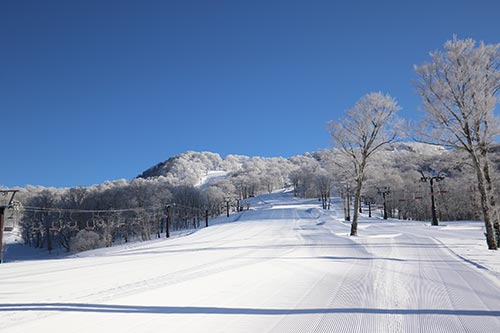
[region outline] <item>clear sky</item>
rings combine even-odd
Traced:
[[[122,178],[132,178],[151,166],[176,154],[189,150],[257,156],[291,156],[332,146],[325,123],[338,117],[367,92],[381,91],[395,97],[403,109],[401,115],[407,118],[415,116],[421,103],[410,82],[415,78],[412,66],[428,60],[428,52],[439,48],[455,34],[460,38],[471,38],[489,43],[500,43],[500,2],[495,0],[413,1],[292,1],[184,0],[174,1],[84,0],[1,0],[0,5],[0,106],[3,155],[0,167],[0,185],[10,186],[38,185],[62,187],[92,184]]]

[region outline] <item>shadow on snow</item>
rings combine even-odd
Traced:
[[[110,313],[143,314],[198,314],[221,315],[295,315],[318,314],[364,314],[385,315],[389,314],[396,315],[440,315],[498,317],[500,317],[500,311],[476,310],[429,309],[389,309],[367,308],[323,308],[301,309],[276,309],[242,308],[208,307],[183,307],[161,306],[138,306],[95,304],[71,303],[14,303],[10,304],[0,304],[0,312],[25,311],[58,312]]]

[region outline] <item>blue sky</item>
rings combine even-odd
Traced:
[[[499,1],[313,1],[215,1],[139,1],[2,0],[0,4],[0,106],[3,155],[0,171],[0,185],[10,186],[38,185],[62,187],[93,184],[120,178],[132,178],[151,166],[176,154],[189,150],[257,156],[289,156],[331,147],[326,123],[337,118],[367,92],[381,91],[395,97],[403,109],[401,115],[407,118],[416,117],[420,103],[411,83],[414,78],[413,65],[428,61],[428,52],[439,48],[456,33],[459,38],[471,38],[491,43],[500,43]]]

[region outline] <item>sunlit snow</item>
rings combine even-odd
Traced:
[[[331,211],[323,211],[316,200],[295,199],[290,193],[277,193],[250,199],[252,209],[215,221],[219,223],[184,236],[98,250],[63,259],[7,262],[0,266],[1,332],[497,332],[500,325],[500,258],[498,252],[486,250],[480,222],[451,222],[432,228],[429,223],[392,220],[385,221],[377,217],[369,219],[363,214],[358,238],[348,236],[350,224],[342,221],[342,209],[336,200]]]

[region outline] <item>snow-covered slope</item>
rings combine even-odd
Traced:
[[[360,222],[360,237],[347,237],[349,225],[341,221],[339,206],[328,214],[320,210],[318,201],[299,200],[286,193],[275,193],[252,199],[253,209],[230,217],[233,222],[214,225],[185,237],[141,243],[128,248],[121,247],[94,251],[92,255],[56,260],[5,263],[0,266],[1,332],[332,332],[497,332],[500,325],[500,281],[494,270],[452,250],[460,242],[474,251],[473,245],[482,241],[480,225],[473,222],[432,228],[424,223],[391,221],[385,222],[376,218]],[[495,251],[491,260],[499,259]]]
[[[201,177],[200,177],[199,181],[194,185],[197,187],[203,187],[201,188],[208,186],[209,184],[217,182],[227,178],[228,172],[226,171],[207,171],[205,175]]]

